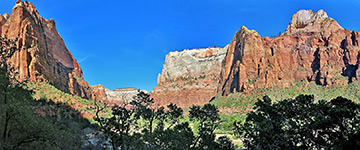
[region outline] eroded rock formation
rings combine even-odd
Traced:
[[[359,66],[360,58],[360,49],[359,45],[360,39],[360,33],[355,31],[345,30],[333,19],[328,17],[326,13],[322,10],[315,12],[311,10],[301,10],[293,16],[289,25],[285,32],[281,35],[275,38],[261,37],[255,30],[249,30],[244,26],[236,33],[231,42],[225,58],[222,64],[218,88],[218,92],[225,95],[231,92],[242,92],[260,88],[266,88],[276,86],[288,87],[296,82],[301,81],[315,82],[320,85],[329,86],[336,84],[347,84],[355,80],[360,80],[360,74]]]
[[[147,93],[147,91],[134,88],[120,88],[113,90],[111,90],[99,84],[100,85],[97,85],[91,86],[92,90],[92,96],[94,99],[95,100],[103,102],[110,104],[125,101],[129,101],[133,100],[133,97],[137,95],[140,91]]]
[[[208,102],[216,95],[216,89],[219,75],[220,71],[221,63],[225,56],[227,48],[227,45],[225,48],[215,47],[206,48],[200,49],[195,49],[171,52],[166,56],[165,62],[163,66],[162,73],[158,77],[158,82],[156,88],[152,91],[152,95],[156,102],[162,105],[166,105],[170,103],[170,102],[175,103],[179,106],[184,108],[193,105],[201,105]]]
[[[9,14],[7,13],[6,13],[2,15],[0,13],[0,34],[2,32],[2,28],[1,28],[4,23],[5,25],[5,23],[8,19],[9,18]]]
[[[24,2],[18,0],[13,8],[10,16],[6,14],[0,16],[0,35],[6,38],[13,39],[13,40],[17,39],[17,46],[20,51],[16,52],[10,60],[10,62],[18,74],[17,78],[20,81],[41,81],[46,80],[53,85],[62,91],[86,98],[90,98],[91,92],[89,85],[83,78],[80,66],[73,57],[70,52],[66,47],[62,39],[58,33],[55,26],[55,21],[51,19],[49,20],[39,16],[39,14],[33,4],[29,2]]]

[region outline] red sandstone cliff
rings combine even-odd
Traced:
[[[329,86],[336,84],[347,84],[353,81],[360,79],[360,70],[358,69],[360,60],[360,49],[359,45],[360,39],[360,32],[352,31],[343,29],[334,19],[328,17],[326,13],[322,10],[315,12],[308,10],[301,10],[293,16],[289,25],[285,32],[281,35],[275,38],[261,37],[255,30],[249,30],[244,26],[236,33],[231,42],[225,58],[222,63],[220,77],[218,87],[218,92],[224,95],[236,91],[247,91],[252,89],[273,87],[274,86],[280,86],[287,87],[298,81],[302,81],[315,82],[320,85]],[[346,76],[348,81],[339,80],[339,76]]]
[[[194,55],[186,52],[172,52],[167,55],[161,76],[159,75],[157,87],[152,92],[153,96],[158,103],[165,105],[172,102],[183,107],[207,103],[210,99],[218,93],[226,95],[232,92],[246,92],[253,89],[266,88],[277,86],[288,87],[299,81],[316,82],[318,85],[329,86],[336,84],[347,84],[360,79],[360,72],[359,68],[360,58],[360,32],[352,31],[343,29],[334,19],[328,17],[326,12],[322,10],[315,12],[311,10],[301,10],[294,14],[288,27],[282,35],[274,38],[262,37],[254,30],[250,30],[243,26],[236,33],[228,46],[225,58],[217,59],[223,63],[215,63],[209,59],[206,61],[196,58],[199,52],[193,51]],[[202,75],[211,79],[199,79]],[[206,67],[201,67],[203,62]],[[347,76],[347,81],[342,79]],[[212,55],[208,55],[208,58],[212,58]]]
[[[82,78],[82,71],[79,65],[66,47],[62,39],[56,30],[55,21],[51,19],[49,20],[40,17],[34,5],[30,2],[18,0],[13,9],[10,16],[6,15],[0,15],[0,35],[6,38],[17,39],[17,45],[20,51],[16,52],[10,61],[14,68],[19,73],[17,77],[19,81],[41,81],[46,80],[53,85],[62,91],[86,98],[90,98],[91,94],[91,90],[87,82]]]

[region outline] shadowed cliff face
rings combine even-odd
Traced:
[[[359,61],[360,52],[359,41],[360,37],[358,32],[343,29],[334,19],[328,17],[326,13],[322,10],[315,12],[308,10],[301,10],[294,15],[286,31],[280,36],[273,38],[266,37],[262,38],[254,31],[243,27],[236,33],[231,42],[225,58],[222,63],[220,77],[218,87],[218,93],[225,95],[231,92],[246,92],[253,89],[266,88],[275,86],[290,87],[294,82],[301,81],[315,82],[320,85],[329,86],[336,84],[347,84],[355,80],[360,80]],[[339,80],[340,75],[348,77],[348,81]]]
[[[220,72],[220,66],[223,59],[227,50],[227,46],[224,48],[215,47],[199,49],[185,50],[178,52],[170,52],[166,57],[162,72],[158,77],[158,83],[156,87],[152,92],[152,95],[156,102],[161,105],[166,105],[172,102],[183,108],[188,107],[192,105],[201,105],[210,101],[216,94],[216,88],[218,80],[218,76]]]
[[[51,19],[49,20],[40,17],[35,7],[32,3],[18,0],[13,9],[10,16],[6,15],[0,15],[0,27],[1,25],[0,35],[6,38],[13,39],[17,39],[17,45],[20,51],[15,53],[13,57],[9,61],[18,73],[17,77],[19,81],[42,81],[46,80],[53,85],[62,91],[86,98],[90,98],[91,94],[89,84],[82,78],[82,71],[79,65],[66,47],[62,39],[56,30],[55,21]]]

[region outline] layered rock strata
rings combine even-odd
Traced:
[[[65,92],[85,98],[90,98],[91,92],[89,85],[83,78],[80,66],[73,57],[70,52],[66,47],[62,39],[58,33],[55,26],[55,21],[51,19],[49,20],[39,16],[39,14],[34,5],[28,1],[24,2],[18,0],[13,8],[10,16],[6,14],[4,15],[0,15],[0,35],[6,38],[14,40],[17,39],[16,41],[19,51],[15,53],[11,59],[9,60],[17,73],[18,73],[17,78],[20,81],[43,81],[45,80],[59,89]]]
[[[221,72],[218,87],[218,92],[224,95],[234,92],[245,92],[253,89],[266,88],[276,86],[288,87],[299,81],[316,82],[318,85],[329,86],[337,84],[347,84],[360,79],[360,72],[359,68],[360,56],[360,49],[359,45],[360,39],[360,32],[352,31],[343,29],[334,19],[328,17],[326,12],[322,10],[315,12],[311,10],[301,10],[294,14],[288,27],[282,35],[274,38],[262,37],[254,30],[249,30],[244,26],[236,33],[231,42],[225,58],[222,63],[221,68]]]
[[[198,49],[188,49],[181,51],[170,52],[166,57],[165,62],[163,66],[162,73],[158,77],[157,85],[153,91],[152,90],[152,95],[156,102],[161,105],[166,105],[170,103],[170,102],[175,103],[179,106],[184,108],[193,105],[201,105],[210,101],[216,94],[216,89],[218,81],[220,71],[221,67],[221,63],[225,56],[228,47],[227,46],[223,48],[218,47],[214,47]]]
[[[107,88],[99,84],[100,85],[97,85],[91,86],[92,90],[92,96],[94,99],[95,100],[107,103],[114,103],[124,101],[129,101],[133,100],[133,97],[137,95],[139,92],[143,92],[147,93],[147,91],[134,88],[119,88],[114,90],[110,90]]]

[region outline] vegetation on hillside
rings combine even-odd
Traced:
[[[349,99],[356,103],[360,103],[360,81],[354,81],[347,85],[335,85],[328,87],[317,85],[313,82],[302,81],[294,83],[293,86],[286,88],[276,86],[271,88],[262,88],[250,91],[246,93],[239,92],[237,93],[232,93],[226,96],[219,95],[213,100],[209,103],[213,104],[219,108],[221,115],[221,119],[222,121],[219,128],[216,131],[216,133],[223,134],[232,134],[234,126],[233,122],[245,122],[245,117],[246,119],[248,113],[254,110],[253,108],[258,99],[260,99],[265,96],[267,96],[275,101],[274,102],[284,99],[294,98],[302,94],[309,95],[314,95],[315,101],[324,100],[330,100],[335,98],[339,96]],[[342,76],[338,76],[337,79],[347,81],[347,77]],[[233,139],[237,139],[231,136],[229,136]],[[242,145],[241,142],[236,145]]]
[[[302,94],[309,95],[314,95],[315,101],[322,100],[330,100],[335,98],[339,96],[349,99],[357,103],[360,103],[360,81],[354,81],[347,85],[335,85],[328,87],[318,85],[314,82],[309,82],[303,81],[294,83],[292,87],[285,88],[277,86],[270,88],[262,88],[250,91],[246,94],[240,92],[236,93],[232,93],[226,96],[218,95],[211,103],[219,107],[221,113],[227,114],[223,116],[224,123],[229,127],[223,127],[221,132],[228,132],[225,130],[233,128],[232,122],[235,120],[238,121],[244,121],[247,112],[251,111],[256,101],[264,96],[267,96],[275,101],[284,99],[293,98]],[[347,77],[340,76],[337,77],[347,81]]]
[[[36,112],[38,107],[43,104],[40,102],[34,101],[30,91],[24,88],[19,84],[13,84],[9,82],[9,78],[7,77],[5,69],[1,68],[0,79],[0,90],[1,94],[0,109],[0,130],[1,134],[0,139],[0,149],[64,149],[68,149],[73,147],[76,149],[81,141],[77,139],[76,134],[71,136],[70,128],[61,128],[60,125],[65,125],[63,123],[48,115],[42,116]]]
[[[246,94],[240,92],[238,93],[232,93],[227,96],[218,95],[211,103],[214,104],[220,108],[224,109],[231,108],[239,112],[245,113],[252,109],[253,106],[256,101],[264,96],[269,96],[271,99],[278,100],[289,98],[293,98],[299,95],[303,94],[310,95],[314,95],[315,100],[319,100],[324,99],[329,100],[335,98],[339,96],[353,100],[355,102],[360,103],[360,81],[353,81],[352,83],[345,85],[334,85],[329,87],[318,85],[314,82],[309,82],[304,81],[300,82],[297,82],[293,84],[294,85],[287,88],[277,86],[270,88],[261,88],[254,90],[250,91]],[[348,78],[341,76],[337,77],[346,80]]]
[[[91,123],[95,123],[93,119],[93,116],[95,116],[94,101],[90,100],[84,99],[80,97],[69,94],[57,89],[57,88],[45,81],[41,82],[27,82],[27,86],[29,89],[34,91],[33,96],[34,98],[38,100],[42,99],[43,100],[52,101],[56,103],[65,105],[69,106],[75,110],[76,110],[77,115],[80,115],[85,118],[90,120]],[[110,109],[105,109],[103,112],[107,117],[110,112]],[[98,106],[102,106],[105,104],[99,103]]]

